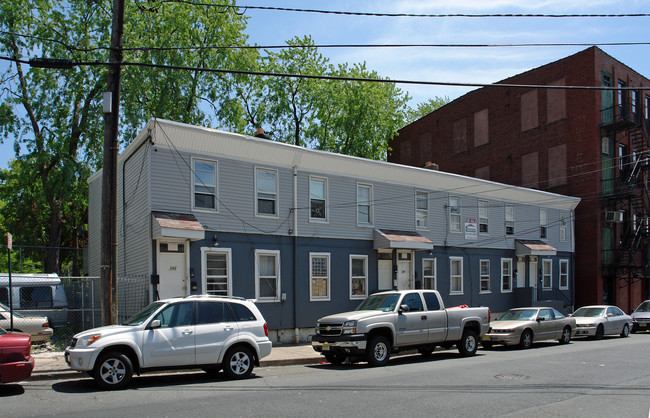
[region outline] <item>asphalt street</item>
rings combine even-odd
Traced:
[[[626,338],[606,338],[600,341],[575,339],[570,345],[561,345],[556,342],[537,343],[529,350],[500,347],[489,350],[481,349],[475,357],[461,358],[455,350],[437,352],[429,359],[418,354],[393,358],[386,368],[370,368],[365,363],[337,366],[322,364],[263,367],[255,369],[253,378],[241,381],[228,381],[222,375],[212,378],[201,371],[139,376],[127,390],[108,392],[99,390],[92,380],[81,375],[76,378],[28,381],[20,385],[6,385],[0,389],[2,406],[0,415],[10,417],[60,416],[73,417],[104,417],[127,416],[131,417],[300,416],[377,416],[489,417],[496,416],[521,417],[648,417],[650,409],[650,371],[648,359],[649,334],[636,334]]]

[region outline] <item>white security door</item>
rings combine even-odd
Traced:
[[[397,272],[397,290],[408,290],[412,288],[411,283],[411,261],[397,261],[397,267],[398,271]]]
[[[536,262],[532,262],[532,260],[529,264],[529,286],[535,289],[537,288],[537,284],[538,274],[537,267],[538,263]]]
[[[517,262],[517,287],[520,288],[525,287],[526,283],[525,266],[525,262]]]
[[[392,277],[392,260],[378,260],[378,290],[389,290],[393,288]]]
[[[158,288],[159,298],[162,299],[187,295],[186,276],[186,257],[183,248],[183,244],[160,244],[158,255],[158,273],[160,281]]]

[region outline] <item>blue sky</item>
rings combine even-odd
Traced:
[[[468,18],[375,17],[245,9],[244,13],[249,17],[248,26],[249,42],[261,45],[278,45],[295,36],[311,35],[316,44],[500,44],[526,43],[574,43],[597,44],[619,42],[647,42],[650,17],[568,18],[534,18],[530,17]],[[368,68],[394,80],[405,80],[470,83],[492,83],[578,52],[587,46],[539,46],[530,47],[456,48],[329,48],[319,50],[333,63],[365,62]],[[286,0],[240,0],[239,5],[379,13],[446,14],[617,14],[650,13],[650,3],[646,0],[615,1],[611,0],[482,0],[373,0],[342,1]],[[634,46],[600,46],[603,50],[645,76],[650,77],[650,45]],[[435,96],[446,96],[453,100],[472,89],[468,87],[400,85],[412,98],[412,106]],[[13,140],[0,145],[0,167],[6,168],[8,160],[13,156]]]

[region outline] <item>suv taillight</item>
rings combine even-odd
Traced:
[[[268,337],[268,328],[267,323],[264,323],[264,328],[265,336]]]

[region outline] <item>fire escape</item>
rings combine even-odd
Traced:
[[[635,96],[632,106],[625,102],[602,111],[601,135],[612,140],[618,157],[610,159],[612,166],[610,178],[603,177],[602,201],[604,225],[612,231],[610,242],[603,245],[603,275],[609,285],[628,286],[633,282],[650,278],[650,261],[648,255],[650,232],[650,210],[648,186],[650,170],[650,144],[648,138],[650,127],[642,116],[638,99],[641,95],[634,91]]]

